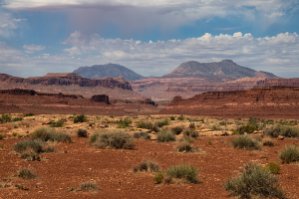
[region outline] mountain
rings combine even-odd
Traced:
[[[93,78],[93,79],[97,78],[110,77],[121,77],[127,80],[136,80],[144,78],[142,76],[127,68],[123,66],[117,64],[113,64],[109,63],[110,64],[101,65],[97,65],[82,67],[79,68],[72,72],[84,77],[89,78]]]
[[[138,92],[143,95],[156,101],[169,101],[175,96],[179,95],[186,99],[198,94],[211,91],[228,91],[245,90],[250,89],[256,86],[257,82],[267,79],[276,79],[277,77],[270,73],[260,71],[256,71],[239,65],[231,60],[224,60],[220,62],[206,63],[200,63],[195,61],[191,61],[183,63],[170,73],[162,77],[152,78],[145,78],[131,82],[134,91]]]
[[[240,78],[249,77],[259,77],[272,78],[277,77],[273,74],[269,73],[260,71],[256,71],[252,69],[241,66],[237,64],[231,60],[222,60],[221,62],[203,63],[198,62],[194,61],[185,62],[178,66],[175,70],[168,74],[163,77],[194,77],[203,78],[209,80],[216,80],[220,81],[235,80]]]
[[[85,78],[78,75],[74,73],[52,73],[45,76],[39,77],[34,77],[26,78],[16,77],[6,74],[0,74],[0,90],[15,89],[25,89],[34,90],[38,92],[53,93],[62,93],[68,95],[81,95],[84,97],[89,98],[95,95],[100,95],[104,94],[109,96],[112,99],[144,99],[138,94],[133,91],[130,83],[126,81],[121,78],[113,78],[91,79]]]

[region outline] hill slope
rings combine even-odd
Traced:
[[[113,77],[121,77],[127,80],[136,80],[144,78],[142,76],[127,68],[123,66],[115,64],[106,64],[104,65],[95,65],[87,67],[81,67],[74,71],[73,72],[83,77],[90,78],[94,78]]]
[[[38,92],[55,93],[59,93],[75,95],[81,95],[87,98],[89,98],[94,95],[106,94],[112,99],[143,99],[140,95],[132,91],[130,83],[122,79],[117,78],[113,78],[93,79],[84,78],[73,73],[68,74],[49,74],[45,76],[41,77],[36,77],[26,78],[16,77],[5,74],[0,74],[0,90],[7,89],[27,89],[34,90]]]
[[[277,77],[270,73],[263,72],[244,67],[237,64],[231,60],[223,60],[220,62],[204,63],[200,63],[195,61],[191,61],[183,63],[179,66],[173,71],[169,74],[165,75],[165,77],[195,77],[204,78],[208,80],[215,80],[222,81],[233,80],[246,77],[259,77],[272,78]]]

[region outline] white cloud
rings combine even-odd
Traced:
[[[17,31],[19,24],[24,20],[22,19],[14,18],[11,14],[4,12],[0,12],[0,38],[6,38],[11,37],[14,33],[16,29]]]
[[[23,45],[23,49],[26,50],[24,51],[30,54],[33,53],[42,51],[46,48],[44,46],[32,44],[28,44],[30,45]]]
[[[162,75],[170,71],[182,62],[192,60],[203,62],[219,61],[223,59],[232,59],[241,65],[253,68],[254,69],[268,71],[283,76],[299,76],[299,69],[298,65],[299,61],[299,36],[295,33],[281,33],[275,36],[255,38],[250,32],[245,34],[238,32],[231,35],[225,34],[213,35],[208,33],[196,38],[189,38],[181,40],[152,41],[146,42],[137,40],[109,39],[103,38],[96,34],[87,37],[76,31],[69,36],[64,42],[65,48],[63,51],[56,54],[30,54],[26,53],[26,47],[22,50],[17,50],[0,43],[0,66],[1,70],[15,74],[28,76],[44,74],[48,72],[55,72],[59,71],[64,72],[71,71],[80,66],[99,64],[104,64],[109,62],[122,64],[146,76],[157,75]]]
[[[125,31],[140,29],[146,31],[144,29],[150,26],[158,26],[162,29],[167,30],[171,28],[176,28],[184,24],[198,20],[204,19],[208,19],[212,17],[243,17],[250,21],[255,22],[259,28],[265,28],[274,23],[279,19],[283,17],[288,10],[294,7],[298,0],[290,0],[286,1],[282,0],[231,0],[227,1],[221,0],[144,0],[56,0],[6,0],[5,8],[12,10],[26,10],[53,9],[64,12],[68,15],[72,25],[77,29],[91,29],[108,24],[115,24]],[[90,30],[89,33],[94,31]]]

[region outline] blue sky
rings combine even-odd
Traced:
[[[80,66],[97,64],[116,63],[124,65],[146,76],[158,76],[169,72],[182,62],[192,60],[203,62],[219,61],[223,59],[232,59],[241,65],[258,70],[269,71],[284,77],[292,77],[299,76],[299,0],[228,0],[157,0],[153,1],[141,0],[36,0],[0,0],[0,64],[0,72],[23,76],[43,75],[48,72],[69,72]]]

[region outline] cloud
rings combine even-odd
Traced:
[[[108,27],[115,27],[125,33],[129,33],[139,31],[145,32],[154,27],[166,31],[171,31],[181,26],[195,22],[195,21],[209,19],[215,17],[225,18],[226,17],[232,17],[243,18],[261,28],[266,28],[280,19],[284,17],[286,13],[298,6],[298,0],[290,0],[286,1],[282,0],[232,0],[228,1],[218,0],[156,0],[152,1],[142,0],[50,0],[52,1],[44,0],[5,0],[5,8],[11,10],[32,11],[37,10],[41,10],[45,11],[50,10],[60,11],[66,14],[72,27],[88,34],[101,30]]]
[[[219,61],[223,59],[232,59],[241,65],[249,67],[254,69],[272,72],[278,75],[289,77],[299,75],[299,69],[298,65],[299,61],[299,35],[295,33],[281,33],[271,37],[255,37],[251,34],[238,32],[233,34],[222,34],[214,35],[207,33],[198,37],[182,39],[183,40],[147,41],[103,38],[96,34],[86,36],[75,30],[63,43],[64,47],[62,51],[55,54],[45,53],[31,54],[27,53],[28,47],[23,49],[14,49],[0,43],[0,66],[1,70],[18,75],[28,76],[31,75],[41,75],[50,72],[69,72],[80,66],[109,63],[109,62],[122,64],[146,76],[161,75],[168,73],[181,63],[185,61],[194,60],[204,62]],[[35,46],[31,46],[31,49],[43,50],[42,47]]]
[[[32,44],[28,44],[30,45],[23,45],[23,50],[24,48],[25,52],[30,54],[33,53],[39,52],[44,50],[45,48],[44,46]]]
[[[13,36],[15,32],[18,28],[21,22],[25,20],[23,19],[14,18],[10,13],[2,12],[0,12],[0,38],[8,38]]]

